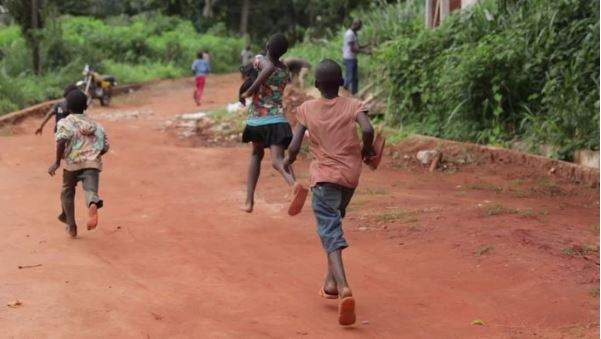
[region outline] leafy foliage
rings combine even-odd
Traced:
[[[358,38],[362,44],[368,43],[374,50],[374,57],[360,57],[360,76],[364,85],[372,81],[388,94],[387,123],[403,133],[413,132],[453,139],[500,145],[506,145],[516,141],[525,142],[532,152],[542,152],[544,148],[554,150],[553,156],[568,160],[574,150],[580,148],[599,149],[599,0],[524,1],[484,0],[477,5],[453,14],[437,29],[425,29],[422,0],[408,0],[391,4],[376,2],[369,7],[355,12],[352,16],[361,18],[365,24]],[[306,58],[314,64],[326,57],[341,61],[341,37],[346,27],[341,27],[330,39],[313,39],[307,35],[303,44],[297,44],[287,55]]]
[[[213,72],[225,72],[235,70],[239,62],[239,54],[244,44],[243,38],[217,36],[197,33],[190,21],[151,13],[147,13],[132,17],[122,16],[109,18],[104,20],[87,17],[76,17],[66,16],[56,20],[49,20],[41,33],[42,39],[42,58],[44,74],[38,77],[34,76],[28,63],[22,61],[30,59],[31,51],[17,26],[11,26],[0,29],[0,108],[0,114],[60,95],[63,87],[78,80],[81,75],[81,70],[85,64],[90,64],[101,72],[115,75],[121,83],[144,81],[159,78],[171,78],[190,74],[190,66],[198,50],[206,50],[211,53]]]
[[[556,146],[556,157],[567,158],[574,149],[583,148],[599,149],[599,2],[584,0],[559,0],[555,1],[533,0],[529,1],[516,1],[514,5],[499,6],[505,2],[485,1],[464,11],[454,14],[437,29],[421,29],[413,34],[401,35],[383,46],[377,54],[376,63],[383,65],[390,102],[388,118],[391,123],[409,126],[421,133],[449,138],[496,144],[505,144],[517,139],[527,140],[534,151],[542,143]]]

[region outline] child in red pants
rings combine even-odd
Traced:
[[[192,64],[191,68],[194,73],[196,86],[194,93],[194,99],[197,105],[200,106],[206,80],[206,76],[210,73],[210,65],[208,61],[204,57],[204,52],[200,50],[197,54],[197,58]]]

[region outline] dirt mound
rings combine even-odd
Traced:
[[[163,130],[175,140],[176,145],[194,147],[221,146],[229,147],[237,145],[241,142],[241,135],[243,128],[242,123],[244,120],[244,110],[235,110],[231,111],[223,110],[219,110],[211,112],[200,112],[183,114],[165,122]]]
[[[425,136],[416,135],[403,140],[398,144],[389,148],[389,152],[397,163],[406,167],[408,164],[412,166],[420,166],[415,156],[420,150],[436,150],[442,154],[440,170],[448,169],[457,170],[460,166],[469,165],[485,166],[490,165],[498,166],[507,165],[518,165],[525,176],[535,173],[566,180],[576,184],[583,184],[594,188],[599,188],[599,170],[536,155],[523,153],[513,150],[447,140]]]

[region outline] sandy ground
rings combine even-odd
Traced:
[[[116,100],[110,109],[95,107],[90,111],[105,127],[113,144],[101,176],[101,194],[105,200],[98,229],[91,232],[80,229],[80,238],[70,239],[57,219],[61,176],[49,177],[46,171],[54,156],[51,122],[42,137],[32,135],[38,120],[28,120],[0,138],[0,337],[194,338],[282,338],[295,337],[336,338],[593,338],[599,336],[599,190],[552,181],[525,168],[505,166],[465,167],[453,172],[428,173],[426,169],[400,165],[388,157],[376,173],[366,169],[344,225],[351,246],[345,253],[350,282],[358,301],[358,322],[354,327],[342,328],[336,322],[336,303],[316,296],[325,272],[325,258],[316,235],[313,215],[308,207],[296,218],[285,215],[287,189],[265,158],[255,214],[238,212],[243,196],[249,149],[245,146],[197,148],[178,146],[160,127],[176,114],[198,111],[192,101],[192,79],[164,82]],[[205,97],[212,102],[202,109],[219,108],[235,100],[239,75],[209,76]],[[85,214],[82,192],[77,191],[77,217],[83,226]],[[307,159],[297,169],[302,180],[307,180]],[[20,300],[23,305],[13,308],[5,304]]]

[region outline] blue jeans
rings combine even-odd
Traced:
[[[317,223],[317,230],[323,247],[328,254],[335,251],[348,247],[348,243],[346,242],[342,228],[342,221],[346,212],[346,208],[350,202],[355,190],[331,183],[318,183],[312,190],[312,206]]]
[[[358,91],[358,59],[344,59],[345,70],[346,70],[344,82],[344,86],[348,91],[349,89],[352,94],[356,94]]]

